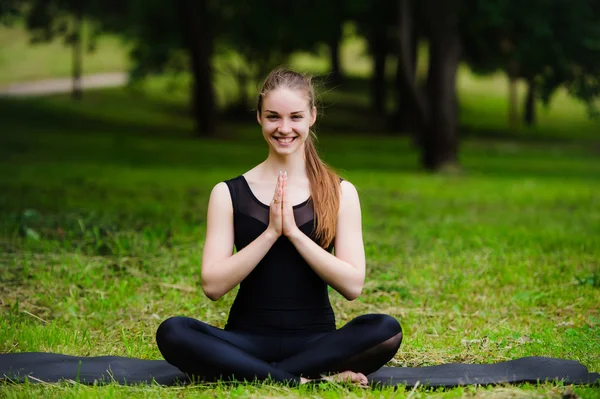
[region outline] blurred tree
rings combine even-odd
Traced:
[[[417,142],[421,150],[421,163],[426,169],[437,170],[456,167],[457,161],[458,140],[457,119],[456,75],[461,53],[461,44],[458,26],[458,5],[456,0],[421,0],[418,4],[411,0],[399,0],[398,17],[399,70],[402,82],[400,86],[409,96],[412,107],[416,112]],[[429,61],[426,86],[423,90],[417,85],[415,67],[414,23],[417,15],[422,23],[423,33],[428,42]]]
[[[342,39],[343,25],[347,17],[347,8],[346,3],[342,0],[333,0],[320,3],[326,5],[326,12],[315,13],[315,15],[320,16],[325,20],[317,26],[328,28],[325,32],[319,28],[318,32],[325,33],[324,38],[326,40],[329,50],[331,71],[330,78],[331,83],[335,85],[340,84],[343,80],[343,75],[341,63],[341,52],[340,47]]]
[[[515,0],[464,0],[463,12],[475,16],[460,26],[465,50],[465,59],[474,71],[483,74],[503,70],[509,76],[509,117],[511,126],[516,129],[518,122],[516,82],[521,79],[525,80],[527,87],[523,114],[525,123],[531,126],[535,121],[535,101],[540,98],[547,105],[558,87],[565,87],[571,95],[578,97],[587,103],[591,114],[596,112],[594,104],[600,93],[600,5],[597,0],[579,0],[575,2],[564,0],[545,0],[520,2]]]
[[[542,0],[534,2],[520,2],[512,0],[425,0],[418,2],[411,0],[399,0],[398,16],[399,74],[399,92],[408,94],[415,111],[417,139],[422,155],[421,162],[425,168],[435,170],[457,163],[458,135],[457,125],[456,72],[460,59],[465,60],[475,72],[484,74],[502,70],[509,76],[509,88],[511,124],[515,127],[518,121],[516,83],[523,78],[528,84],[524,115],[527,123],[534,123],[535,102],[538,98],[547,104],[558,88],[565,87],[570,94],[584,101],[588,106],[591,115],[597,115],[597,106],[600,95],[600,2],[593,0],[582,0],[575,2],[564,0]],[[414,41],[419,32],[428,43],[429,59],[426,87],[422,90],[416,82]],[[418,33],[414,28],[418,24]]]
[[[74,48],[73,76],[74,80],[74,97],[81,97],[81,88],[79,83],[82,67],[82,28],[84,19],[91,24],[90,50],[95,47],[96,37],[103,31],[110,31],[123,35],[133,43],[132,57],[135,64],[130,74],[133,79],[140,79],[151,73],[159,73],[168,70],[180,71],[189,70],[192,76],[191,101],[192,114],[196,123],[196,131],[198,135],[210,135],[216,133],[216,109],[214,95],[211,60],[213,47],[212,18],[209,0],[178,0],[170,6],[158,0],[27,0],[26,19],[34,41],[46,41],[62,35]]]
[[[258,86],[260,79],[265,77],[270,70],[279,65],[286,63],[289,54],[296,48],[302,47],[303,43],[299,40],[305,32],[289,23],[290,14],[302,21],[302,8],[291,10],[295,3],[289,4],[283,3],[273,0],[258,0],[252,3],[240,2],[236,0],[223,0],[219,5],[218,22],[215,34],[217,38],[216,42],[222,54],[227,54],[230,61],[225,67],[225,73],[235,77],[240,95],[229,111],[245,115],[254,107],[254,103],[250,105],[248,95],[248,86],[251,82]],[[252,96],[256,96],[256,91],[252,90]],[[310,26],[300,27],[307,30]]]
[[[26,24],[31,33],[31,43],[50,41],[57,37],[62,37],[67,45],[71,46],[73,51],[72,64],[72,98],[81,99],[83,94],[82,89],[82,75],[84,46],[83,48],[84,17],[89,0],[28,0],[21,5],[26,17]],[[91,31],[89,42],[88,51],[93,51],[97,31],[90,25]]]
[[[2,0],[0,3],[0,26],[10,26],[14,23],[21,17],[23,13],[23,8],[21,0]]]
[[[340,83],[343,77],[339,48],[342,35],[342,26],[347,14],[345,2],[338,0],[324,3],[313,0],[300,0],[292,2],[283,2],[276,0],[258,0],[248,3],[237,0],[224,0],[219,3],[218,12],[219,23],[214,36],[222,54],[229,53],[232,60],[226,67],[226,73],[236,77],[239,94],[239,98],[230,111],[245,113],[249,110],[247,87],[249,82],[255,82],[257,87],[269,71],[275,67],[286,64],[291,54],[296,51],[315,52],[323,43],[329,48],[330,72],[326,78],[327,82],[334,85]],[[257,94],[252,89],[252,97]]]
[[[199,134],[214,134],[216,130],[216,108],[213,82],[212,63],[213,38],[210,11],[207,4],[208,0],[178,0],[179,11],[184,35],[184,41],[190,56],[193,79],[192,94],[192,110]]]
[[[396,14],[397,4],[396,0],[378,0],[371,2],[367,2],[360,0],[350,0],[348,3],[348,15],[350,19],[356,23],[358,30],[367,40],[369,53],[372,57],[373,61],[373,71],[371,75],[371,107],[374,113],[382,116],[386,115],[386,99],[387,95],[386,72],[386,65],[388,56],[393,50],[393,30],[396,23]]]
[[[190,88],[190,110],[195,123],[195,132],[198,137],[217,135],[217,115],[213,80],[212,59],[214,44],[214,23],[212,4],[209,0],[177,0],[170,5],[158,0],[97,0],[103,4],[94,17],[101,22],[102,29],[123,35],[132,45],[131,57],[134,63],[130,76],[134,82],[151,74],[189,72],[191,77]]]
[[[419,30],[420,21],[417,22],[418,14],[400,16],[397,8],[394,13],[397,17],[395,29],[406,29],[402,33],[405,37],[406,42],[401,42],[398,40],[394,40],[395,46],[395,52],[397,60],[395,75],[394,86],[395,100],[396,108],[390,120],[391,130],[397,132],[412,132],[415,142],[418,143],[417,130],[417,110],[416,106],[411,100],[411,87],[407,85],[407,79],[404,74],[409,74],[410,81],[418,85],[417,80],[417,69],[418,47],[420,38],[423,34]],[[399,43],[406,47],[402,49]],[[404,50],[408,55],[402,54]],[[398,25],[402,22],[402,26]]]

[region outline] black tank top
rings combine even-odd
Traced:
[[[230,310],[228,321],[225,330],[239,330],[264,334],[297,334],[326,332],[335,330],[335,316],[329,300],[327,285],[311,268],[289,240],[285,236],[281,236],[255,268],[241,283],[238,293]],[[255,197],[244,177],[239,176],[225,182],[229,189],[232,201],[234,214],[234,241],[237,252],[241,250],[253,241],[268,228],[270,208]],[[300,230],[316,242],[313,232],[314,222],[314,210],[310,198],[304,202],[293,207],[295,220]],[[333,245],[326,249],[331,253]]]

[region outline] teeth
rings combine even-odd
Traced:
[[[282,143],[289,143],[293,141],[295,137],[286,138],[276,137],[276,141],[277,140]]]

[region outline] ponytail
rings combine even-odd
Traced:
[[[323,248],[328,248],[332,243],[336,234],[337,217],[340,204],[340,180],[336,173],[332,170],[320,159],[313,141],[317,138],[311,130],[309,137],[305,140],[305,156],[306,166],[315,216],[314,233],[315,237]]]

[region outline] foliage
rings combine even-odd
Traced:
[[[597,102],[600,95],[600,32],[600,4],[593,0],[585,0],[573,2],[565,0],[545,0],[532,2],[477,0],[464,0],[462,8],[465,22],[461,25],[466,59],[474,70],[484,73],[499,69],[508,69],[510,62],[515,62],[518,76],[529,78],[533,76],[540,88],[540,98],[547,104],[558,88],[562,86],[566,87],[570,94],[586,102],[592,115],[596,113]]]
[[[61,37],[67,45],[71,45],[82,33],[78,31],[74,21],[75,16],[82,15],[92,16],[96,15],[97,9],[94,8],[94,2],[91,0],[84,2],[77,0],[27,0],[24,4],[23,8],[26,25],[31,34],[31,43],[50,42],[57,37]],[[88,30],[89,34],[88,47],[89,52],[95,50],[97,39],[100,33],[99,27],[93,18],[88,20]]]
[[[0,3],[0,26],[11,26],[18,20],[22,17],[22,8],[20,0],[5,0]]]

